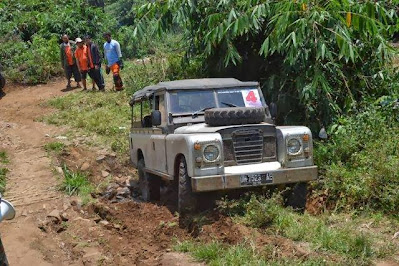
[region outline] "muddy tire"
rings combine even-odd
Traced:
[[[139,187],[141,192],[141,196],[144,201],[149,201],[156,200],[156,201],[160,199],[160,185],[161,181],[159,177],[150,174],[144,171],[145,165],[144,159],[140,159],[138,162],[138,167],[139,183]]]
[[[238,125],[243,124],[254,124],[262,122],[265,120],[265,109],[256,107],[234,107],[230,108],[216,108],[210,109],[205,111],[205,121],[208,125],[213,126]]]
[[[181,157],[178,166],[178,210],[180,217],[184,220],[186,216],[193,213],[198,210],[198,195],[192,191],[191,183],[191,179],[188,175],[186,162],[184,157]]]
[[[290,186],[288,190],[286,192],[284,196],[285,200],[285,204],[287,207],[291,207],[296,211],[302,214],[305,210],[307,197],[307,183],[297,183],[295,184]]]

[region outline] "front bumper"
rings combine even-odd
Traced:
[[[239,173],[220,175],[209,176],[193,177],[191,179],[193,192],[200,192],[222,190],[242,188],[249,187],[256,187],[268,185],[286,184],[290,183],[305,182],[309,181],[316,180],[318,176],[318,170],[317,166],[306,166],[308,167],[290,168],[282,168],[265,171],[256,173],[257,174],[265,174],[273,178],[269,183],[260,184],[256,183],[253,185],[243,185],[241,181],[241,177],[246,175],[249,173]]]

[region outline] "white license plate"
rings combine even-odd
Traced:
[[[273,183],[273,175],[270,173],[264,173],[260,174],[255,174],[241,175],[240,178],[240,182],[241,186],[255,186],[264,184],[268,184]]]

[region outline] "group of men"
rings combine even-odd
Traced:
[[[68,35],[64,34],[62,37],[62,42],[60,46],[61,52],[61,63],[67,79],[67,89],[71,89],[71,79],[73,75],[79,89],[81,87],[80,83],[82,82],[83,90],[87,90],[87,84],[86,80],[88,75],[93,80],[93,90],[95,90],[95,84],[100,91],[105,91],[105,83],[101,68],[102,58],[99,48],[92,40],[90,36],[85,36],[83,41],[81,38],[76,38],[74,42],[69,39]],[[108,74],[112,71],[115,90],[119,91],[123,89],[123,83],[120,75],[120,71],[123,67],[122,55],[119,43],[111,38],[111,33],[105,33],[104,36],[106,42],[104,44],[104,57],[106,61],[106,73]]]

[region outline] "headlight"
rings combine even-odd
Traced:
[[[209,162],[213,162],[217,160],[219,157],[220,152],[218,147],[214,145],[209,145],[205,147],[204,150],[203,154],[205,159]]]
[[[290,155],[294,155],[298,153],[301,149],[301,144],[299,140],[295,138],[291,139],[290,139],[287,144],[287,148],[288,152]]]

